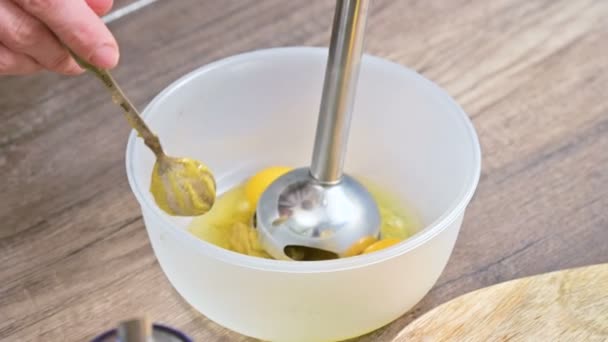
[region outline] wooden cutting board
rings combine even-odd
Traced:
[[[510,281],[471,292],[448,302],[430,311],[407,326],[393,341],[397,342],[414,341],[564,341],[572,342],[585,341],[608,341],[608,264],[597,265],[549,273]]]

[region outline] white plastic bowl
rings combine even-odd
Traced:
[[[363,175],[399,196],[421,214],[426,227],[409,239],[393,247],[367,255],[337,260],[306,263],[260,259],[230,252],[200,240],[185,230],[189,220],[169,217],[156,207],[148,189],[154,156],[133,133],[129,138],[126,161],[129,182],[139,202],[152,246],[162,268],[172,285],[193,307],[218,324],[245,335],[269,341],[335,341],[362,335],[388,324],[413,307],[432,287],[443,270],[452,251],[467,206],[476,188],[480,172],[480,150],[477,136],[467,116],[455,102],[437,86],[411,70],[380,58],[365,56],[362,63],[345,170],[353,175]],[[169,155],[194,157],[205,162],[216,174],[220,193],[233,186],[264,166],[277,165],[305,166],[309,165],[328,49],[295,47],[263,50],[238,55],[204,66],[179,79],[156,97],[142,115],[159,135]]]

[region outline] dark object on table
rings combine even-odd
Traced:
[[[136,320],[126,322],[118,328],[107,331],[91,340],[91,342],[141,342],[136,340],[132,341],[131,338],[137,333],[136,329],[143,333],[138,336],[145,336],[146,332],[146,327],[139,324],[135,324]],[[152,324],[151,335],[147,337],[149,338],[142,340],[146,342],[193,342],[192,339],[183,333],[173,328],[160,324]],[[125,336],[130,339],[121,338],[120,337]],[[128,328],[134,328],[132,329],[126,329]]]

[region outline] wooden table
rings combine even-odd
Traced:
[[[608,261],[608,1],[577,0],[454,0],[446,1],[374,0],[368,25],[367,52],[407,65],[444,87],[469,113],[479,134],[484,155],[481,180],[449,264],[433,290],[413,310],[390,325],[357,341],[390,341],[408,322],[430,309],[461,294],[502,281],[538,273]],[[122,319],[145,312],[192,335],[198,341],[250,341],[211,322],[188,307],[174,291],[159,268],[150,247],[135,198],[127,185],[124,163],[124,151],[129,129],[96,80],[89,76],[70,78],[46,74],[30,77],[0,79],[0,339],[4,341],[85,341]],[[140,109],[173,80],[202,64],[243,51],[286,45],[328,45],[334,3],[330,0],[300,1],[272,0],[215,0],[143,1],[150,4],[109,23],[122,48],[121,63],[115,74]],[[125,6],[132,1],[122,0],[116,6]]]

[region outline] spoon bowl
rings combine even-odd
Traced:
[[[189,158],[177,158],[163,155],[156,160],[152,173],[150,190],[158,206],[164,211],[173,216],[197,216],[202,215],[208,212],[214,204],[216,187],[215,180],[207,166],[200,162]]]
[[[158,136],[151,131],[135,107],[121,89],[108,70],[101,69],[87,62],[70,50],[71,54],[80,66],[89,71],[99,79],[109,91],[113,102],[121,107],[129,124],[137,131],[139,137],[143,139],[146,146],[156,155],[156,162],[152,171],[150,190],[158,206],[169,215],[176,216],[199,216],[208,212],[214,204],[216,195],[216,186],[215,179],[209,168],[199,161],[188,158],[178,158],[167,156],[162,147]]]

